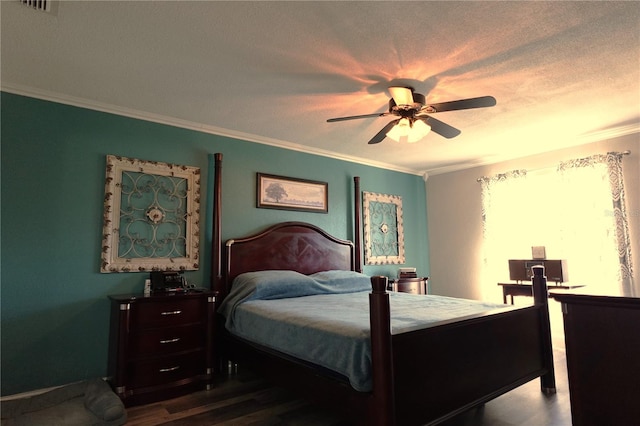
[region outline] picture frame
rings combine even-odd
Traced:
[[[262,208],[299,211],[321,213],[328,213],[328,183],[319,181],[260,173],[256,174],[256,208]]]
[[[365,265],[405,264],[402,200],[401,196],[373,193],[363,191],[364,238],[365,260]]]
[[[127,272],[174,271],[195,270],[199,269],[200,168],[112,155],[107,155],[100,273]]]

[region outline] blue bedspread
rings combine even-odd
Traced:
[[[225,300],[219,310],[226,318],[226,328],[235,335],[332,370],[348,378],[353,388],[359,391],[370,391],[372,386],[371,377],[371,354],[369,332],[369,308],[368,295],[371,289],[369,277],[352,272],[334,271],[308,276],[280,271],[267,271],[266,275],[258,274],[242,277],[234,282],[233,291]],[[425,327],[433,323],[506,307],[503,305],[431,295],[415,295],[404,293],[390,293],[391,322],[392,334],[397,334]]]

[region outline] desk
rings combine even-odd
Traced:
[[[511,296],[511,304],[514,304],[513,296],[527,296],[532,297],[532,284],[528,283],[498,283],[499,286],[502,286],[503,294],[503,303],[507,305],[507,296]],[[586,285],[571,285],[566,283],[556,284],[548,283],[548,290],[551,291],[555,289],[560,289],[564,290],[584,287]]]

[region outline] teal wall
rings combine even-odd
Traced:
[[[339,238],[353,239],[353,176],[361,176],[361,190],[403,196],[406,265],[417,267],[420,274],[429,274],[425,185],[421,177],[303,153],[6,93],[1,94],[1,328],[2,396],[64,384],[91,377],[107,376],[109,313],[108,295],[142,291],[146,273],[100,274],[99,270],[105,166],[105,156],[109,154],[200,167],[202,171],[201,259],[203,264],[200,270],[185,274],[191,283],[206,285],[210,274],[210,237],[209,156],[217,152],[223,153],[223,239],[245,235],[279,221],[296,220],[314,223]],[[256,171],[329,182],[329,214],[305,213],[255,208],[255,189]],[[398,265],[365,267],[365,273],[395,276]]]

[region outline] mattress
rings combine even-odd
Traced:
[[[369,305],[370,278],[361,274],[342,271],[321,273],[320,277],[287,275],[280,281],[277,277],[281,270],[269,277],[266,291],[242,279],[234,283],[234,290],[225,301],[219,310],[226,318],[225,326],[234,335],[331,370],[346,377],[355,390],[366,392],[372,389]],[[426,327],[442,321],[455,319],[503,308],[510,309],[505,305],[431,295],[418,295],[390,292],[391,334],[399,334]],[[334,277],[339,277],[340,285],[334,285]],[[315,289],[307,291],[300,290],[308,286]],[[291,293],[286,290],[296,288]],[[255,274],[250,278],[255,281]]]

